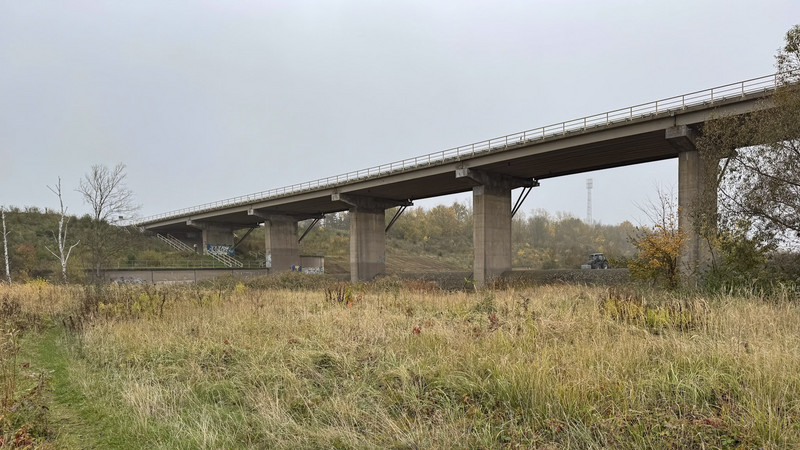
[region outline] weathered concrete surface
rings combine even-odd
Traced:
[[[247,277],[259,276],[268,274],[270,270],[264,269],[164,269],[160,270],[154,269],[149,270],[107,270],[103,272],[103,279],[110,282],[115,281],[129,283],[163,284],[180,283],[191,283],[200,281],[213,279],[225,275],[233,275]]]
[[[320,255],[304,255],[300,257],[300,264],[304,273],[321,274],[325,273],[325,257]]]
[[[511,250],[511,188],[486,185],[473,187],[473,211],[474,227],[473,231],[474,247],[474,277],[477,284],[482,286],[491,279],[511,270],[512,257]]]
[[[680,152],[679,157],[679,179],[678,184],[679,228],[685,235],[685,242],[678,260],[682,284],[689,286],[696,285],[698,276],[709,268],[712,260],[712,254],[709,245],[698,232],[695,221],[700,220],[699,213],[700,202],[711,202],[716,204],[716,195],[707,191],[706,187],[708,183],[707,176],[715,174],[707,174],[705,166],[699,152],[695,150]]]
[[[350,212],[350,270],[352,282],[372,280],[376,275],[385,273],[386,266],[385,213],[384,209],[372,210],[355,207]]]
[[[234,241],[233,230],[230,228],[220,228],[214,227],[203,230],[203,243],[204,247],[210,246],[234,246]]]
[[[298,223],[294,218],[281,216],[271,216],[265,222],[265,241],[266,267],[271,268],[273,272],[288,271],[294,266],[300,265],[301,262],[298,239]]]
[[[370,281],[377,275],[385,273],[386,268],[385,221],[385,210],[397,206],[410,206],[414,204],[409,200],[402,200],[370,196],[343,194],[337,191],[331,194],[331,201],[349,204],[350,224],[350,272],[352,281]]]
[[[200,253],[207,253],[210,247],[233,247],[234,243],[234,237],[233,232],[237,227],[199,222],[190,220],[186,222],[190,227],[201,231],[202,237]]]

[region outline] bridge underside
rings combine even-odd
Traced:
[[[640,135],[618,138],[566,148],[557,152],[540,149],[537,153],[528,148],[522,147],[516,152],[525,153],[512,161],[488,161],[483,164],[477,164],[473,161],[454,161],[448,164],[360,183],[358,185],[324,189],[227,209],[227,210],[193,214],[190,219],[196,222],[214,222],[246,228],[264,221],[261,217],[251,214],[252,209],[264,214],[276,214],[313,217],[322,214],[346,211],[351,208],[346,202],[331,200],[334,193],[345,193],[378,199],[415,200],[471,191],[474,184],[469,180],[456,178],[455,171],[459,168],[473,168],[497,175],[541,180],[565,175],[649,162],[678,157],[678,151],[665,139],[665,128]],[[185,217],[145,225],[146,229],[155,231],[194,230]]]
[[[351,275],[354,281],[370,279],[385,270],[385,237],[381,227],[384,209],[409,204],[413,200],[471,191],[474,197],[475,234],[475,280],[481,283],[511,268],[511,190],[536,180],[680,157],[679,184],[682,225],[688,226],[688,212],[701,190],[703,173],[697,168],[698,156],[693,142],[704,121],[716,116],[747,113],[764,106],[759,95],[742,97],[710,107],[704,106],[639,118],[614,124],[565,133],[559,136],[520,142],[510,142],[500,150],[477,152],[469,157],[435,162],[428,166],[418,164],[412,168],[328,187],[323,186],[300,192],[174,216],[141,224],[146,229],[154,232],[192,235],[203,227],[223,227],[230,230],[252,227],[271,222],[265,245],[268,259],[280,260],[280,265],[272,264],[273,270],[288,270],[299,256],[297,249],[297,221],[343,211],[351,211]],[[706,257],[693,243],[683,256],[681,265],[692,271],[702,266]],[[468,170],[473,176],[462,176]]]

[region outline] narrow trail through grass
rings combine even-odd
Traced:
[[[63,331],[57,327],[51,327],[39,333],[32,333],[25,340],[23,357],[29,360],[32,367],[49,373],[50,400],[48,404],[50,424],[55,435],[53,443],[56,448],[82,449],[105,448],[136,448],[136,441],[119,429],[109,417],[109,411],[102,410],[98,405],[88,402],[76,382],[70,365],[75,363],[69,356],[69,352],[63,341],[64,337]]]

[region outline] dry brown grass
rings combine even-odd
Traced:
[[[767,302],[735,297],[677,299],[641,291],[631,300],[607,289],[564,285],[472,293],[444,293],[421,284],[412,289],[380,289],[354,285],[341,302],[324,291],[255,290],[239,285],[233,290],[176,288],[169,291],[124,287],[106,293],[110,299],[79,332],[75,347],[74,373],[90,401],[111,405],[116,419],[151,447],[373,448],[584,447],[794,447],[800,445],[800,310],[789,301]],[[641,312],[611,313],[611,300],[639,305]]]

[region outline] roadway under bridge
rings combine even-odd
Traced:
[[[706,263],[708,256],[691,230],[690,213],[703,191],[705,173],[695,143],[705,121],[716,117],[747,114],[771,106],[770,97],[780,82],[777,74],[761,77],[555,124],[349,173],[170,212],[144,219],[135,225],[147,230],[173,237],[192,247],[206,250],[234,246],[234,230],[265,226],[266,267],[274,271],[288,270],[300,264],[298,222],[336,212],[350,212],[350,272],[352,281],[368,280],[385,271],[385,210],[400,206],[410,206],[414,200],[472,191],[474,226],[474,279],[480,284],[511,269],[512,190],[529,190],[548,178],[679,157],[679,189],[680,227],[690,234],[680,259],[682,271],[690,275]]]

